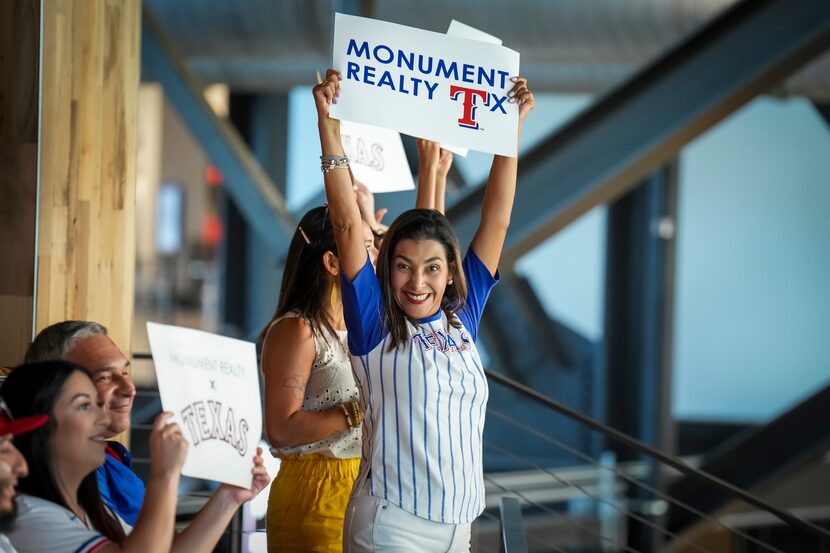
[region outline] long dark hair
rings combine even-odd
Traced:
[[[389,351],[403,346],[408,339],[407,326],[408,317],[396,301],[391,283],[391,271],[395,247],[402,240],[434,240],[443,245],[453,283],[446,288],[440,305],[452,326],[460,329],[461,323],[454,314],[465,304],[467,297],[467,287],[461,264],[461,258],[458,240],[447,218],[438,211],[430,209],[411,209],[401,214],[386,231],[377,262],[377,276],[384,296],[385,318],[384,323],[390,334]]]
[[[19,482],[18,489],[23,492],[55,503],[65,508],[69,508],[56,480],[56,471],[53,466],[54,456],[49,439],[58,431],[53,411],[56,402],[66,382],[73,373],[78,372],[93,381],[84,367],[63,361],[46,361],[21,365],[12,371],[0,389],[0,394],[14,417],[26,417],[45,413],[49,415],[49,421],[38,429],[15,436],[14,442],[28,463],[30,474]],[[77,496],[78,504],[83,508],[94,528],[115,543],[122,544],[126,534],[120,524],[105,507],[99,491],[96,472],[94,470],[82,480]]]
[[[337,336],[336,332],[325,313],[324,294],[330,284],[329,276],[323,265],[323,255],[329,250],[337,257],[337,248],[327,206],[320,206],[310,210],[302,217],[290,243],[284,269],[277,309],[260,334],[258,340],[261,345],[273,321],[291,311],[297,312],[309,323],[316,334],[326,336],[321,332],[324,327],[333,336]]]

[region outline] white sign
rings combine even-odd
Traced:
[[[457,36],[474,40],[500,45],[502,44],[502,40],[496,37],[453,19],[450,24],[447,33],[448,35]],[[470,149],[446,144],[441,144],[442,148],[454,154],[466,157]]]
[[[163,409],[174,413],[173,419],[181,426],[183,434],[190,445],[182,473],[187,476],[214,480],[247,488],[251,485],[252,460],[262,433],[262,418],[255,344],[196,330],[147,322],[147,328]]]
[[[390,192],[414,189],[414,182],[399,133],[392,130],[346,121],[341,121],[340,133],[345,154],[349,159],[350,165],[354,178],[362,182],[374,193]]]
[[[330,113],[335,118],[387,128],[434,141],[507,156],[517,156],[518,105],[509,103],[507,94],[512,87],[511,77],[519,75],[519,53],[502,46],[380,21],[337,13],[335,17],[334,48],[334,68],[341,72],[341,90],[337,103],[331,106]]]
[[[478,29],[453,19],[450,24],[447,31],[447,35],[457,36],[489,43],[493,44],[502,45],[503,41],[499,38],[482,31]]]

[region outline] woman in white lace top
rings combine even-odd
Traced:
[[[347,351],[345,327],[339,285],[339,263],[328,210],[323,206],[311,210],[302,218],[290,244],[276,313],[263,332],[262,365],[265,382],[265,426],[272,454],[282,460],[280,470],[271,487],[266,521],[269,552],[342,552],[342,532],[345,509],[359,465],[362,413],[357,402],[358,392]],[[376,257],[371,230],[365,225],[366,243],[372,257]]]

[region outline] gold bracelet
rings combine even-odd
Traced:
[[[362,420],[360,413],[358,402],[353,400],[351,403],[352,412],[354,417],[355,422],[354,427],[360,427]]]
[[[348,409],[345,404],[340,404],[339,406],[343,412],[346,418],[347,425],[349,429],[354,428],[354,426]]]

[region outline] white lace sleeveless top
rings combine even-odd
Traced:
[[[358,399],[359,392],[354,378],[346,340],[346,331],[337,331],[336,338],[323,326],[321,332],[328,340],[314,331],[312,326],[316,354],[305,390],[305,395],[301,409],[306,412],[321,412],[337,405]],[[336,433],[322,440],[307,444],[282,448],[270,448],[272,455],[297,455],[318,453],[328,457],[344,459],[360,457],[361,451],[361,428],[355,428]],[[291,312],[275,320],[273,325],[285,318],[301,316],[297,313]]]

